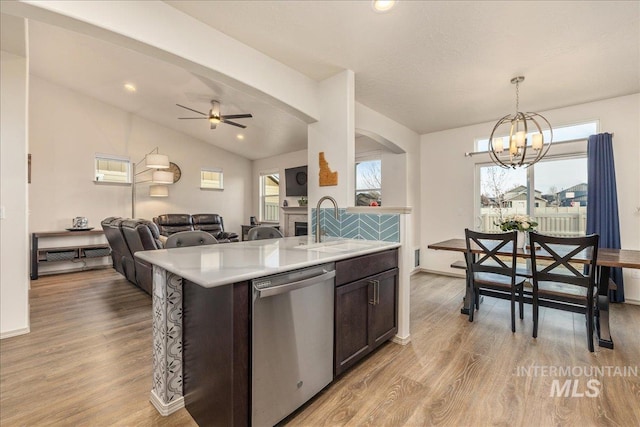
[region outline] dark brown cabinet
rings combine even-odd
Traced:
[[[335,376],[339,375],[383,343],[394,336],[397,330],[398,271],[397,266],[397,249],[342,261],[336,262],[335,323]]]

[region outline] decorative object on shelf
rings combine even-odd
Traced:
[[[320,166],[319,175],[319,186],[334,186],[338,185],[338,171],[331,171],[328,161],[325,158],[324,152],[319,152],[319,168]]]
[[[257,225],[256,217],[255,216],[251,216],[250,219],[250,225],[254,226]]]
[[[537,162],[546,155],[553,141],[553,131],[548,120],[538,113],[532,112],[523,113],[519,111],[519,84],[525,80],[524,76],[519,76],[511,79],[511,83],[516,85],[516,111],[514,115],[509,114],[501,118],[494,127],[489,138],[489,151],[492,161],[497,165],[504,168],[516,168],[521,166],[528,167]],[[499,133],[498,129],[503,125],[510,125],[509,134],[505,144],[504,137],[494,136]],[[546,142],[544,132],[548,132],[549,138]],[[547,128],[543,130],[540,124],[546,124]],[[535,128],[531,134],[531,128]]]
[[[178,179],[175,179],[177,168],[179,178],[181,173],[179,167],[173,163],[170,163],[169,159],[167,155],[159,154],[159,149],[156,147],[137,163],[132,166],[132,176],[133,176],[131,188],[132,188],[132,218],[135,218],[136,190],[136,185],[141,183],[150,182],[154,184],[149,187],[149,195],[152,197],[168,197],[168,188],[165,184],[172,184]],[[138,176],[151,171],[151,179],[142,180],[138,180]],[[144,161],[145,163],[144,168],[138,171],[136,169]],[[171,169],[172,164],[176,167]]]
[[[517,230],[517,247],[524,249],[526,249],[526,232],[533,231],[539,224],[527,215],[516,214],[514,215],[509,215],[501,219],[500,222],[494,224],[500,227],[501,231],[508,231]]]
[[[283,206],[286,207],[288,206],[288,201],[285,199],[283,202]]]
[[[72,221],[72,225],[73,229],[87,229],[88,225],[88,219],[85,217],[75,217]]]
[[[307,206],[308,204],[308,199],[304,196],[302,196],[298,201],[299,206]]]

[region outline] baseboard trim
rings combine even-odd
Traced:
[[[428,273],[441,275],[458,278],[465,278],[466,276],[467,275],[463,274],[448,272],[438,271],[421,268],[420,272]]]
[[[8,331],[0,333],[0,339],[3,339],[21,335],[28,334],[30,331],[30,327],[25,327],[27,328],[22,328],[10,331]]]
[[[162,416],[167,416],[185,407],[184,401],[184,397],[181,397],[172,402],[165,404],[157,395],[153,389],[150,394],[150,401],[157,410]]]
[[[640,300],[631,299],[625,298],[625,303],[627,303],[633,305],[640,305]]]
[[[403,345],[407,345],[411,340],[410,335],[406,337],[403,338],[396,335],[390,340],[393,342],[397,344]]]

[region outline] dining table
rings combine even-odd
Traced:
[[[598,295],[595,313],[595,323],[599,346],[613,350],[614,346],[611,334],[609,308],[609,290],[613,287],[615,290],[615,284],[610,283],[610,276],[611,268],[619,267],[623,268],[640,269],[640,250],[599,248],[596,262],[597,270],[596,274],[598,291]],[[428,249],[450,251],[466,253],[467,249],[465,238],[454,238],[427,245]],[[467,276],[466,285],[466,292],[461,313],[469,315],[471,296],[471,282]],[[518,248],[515,256],[527,260],[531,258],[531,249],[528,245],[526,248]],[[589,258],[582,254],[577,254],[571,258],[571,262],[586,264]],[[497,254],[502,255],[511,255],[510,248],[506,246]],[[472,245],[471,254],[477,254],[483,252],[478,246]],[[540,247],[536,251],[536,259],[545,257],[544,252],[539,252]],[[519,271],[519,275],[524,274]]]

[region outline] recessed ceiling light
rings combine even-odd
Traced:
[[[386,12],[393,8],[396,2],[396,0],[372,0],[372,5],[373,9],[377,12]]]
[[[132,92],[132,93],[137,91],[136,87],[132,84],[130,83],[126,83],[124,86],[124,87],[128,92]]]
[[[237,134],[237,138],[238,140],[242,140],[244,139],[244,135],[242,134]]]

